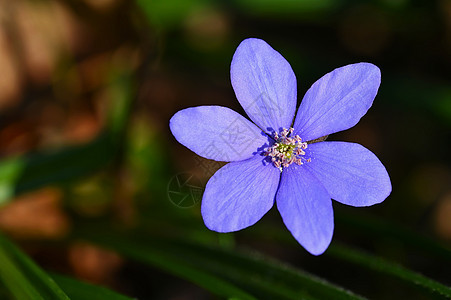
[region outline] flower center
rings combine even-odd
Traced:
[[[276,167],[282,172],[283,168],[285,168],[294,163],[298,165],[302,165],[305,161],[310,162],[310,159],[306,159],[302,156],[306,155],[304,150],[307,148],[307,143],[302,141],[302,140],[298,135],[292,136],[291,135],[294,129],[293,128],[287,129],[283,128],[279,135],[276,131],[273,137],[276,142],[272,146],[268,147],[264,153],[264,155],[269,157],[274,165]]]

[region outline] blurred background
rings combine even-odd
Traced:
[[[307,282],[318,277],[359,295],[373,299],[427,299],[441,296],[405,278],[395,267],[400,265],[447,285],[451,285],[451,163],[451,1],[391,0],[354,1],[350,0],[235,0],[229,1],[197,0],[1,0],[0,9],[0,231],[24,251],[44,270],[66,275],[140,299],[220,299],[232,296],[222,292],[223,281],[260,299],[294,299],[300,296],[333,299]],[[372,108],[355,128],[332,135],[328,139],[358,142],[374,152],[385,165],[391,177],[394,192],[381,205],[364,208],[351,208],[335,202],[335,232],[331,247],[320,257],[311,256],[291,237],[275,208],[254,226],[234,234],[216,234],[205,229],[200,214],[200,199],[207,180],[223,164],[201,158],[176,142],[169,130],[169,119],[177,110],[198,105],[223,105],[245,114],[234,97],[229,76],[231,58],[238,44],[248,36],[264,39],[290,62],[298,81],[298,102],[314,81],[337,67],[362,61],[376,64],[382,71],[382,83]],[[18,297],[8,287],[9,274],[3,273],[0,297]],[[280,263],[307,280],[291,281],[281,275]],[[295,294],[283,293],[286,284]],[[385,263],[394,263],[393,269],[385,268]]]

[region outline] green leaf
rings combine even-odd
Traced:
[[[19,156],[15,158],[10,158],[1,162],[0,163],[0,205],[4,204],[11,198],[15,195],[16,182],[19,181],[21,175],[25,167],[25,160]]]
[[[336,241],[332,243],[324,255],[328,256],[332,256],[336,259],[342,260],[353,264],[365,269],[376,271],[402,281],[410,285],[418,287],[426,292],[451,298],[451,289],[448,287],[436,281],[383,258],[369,254],[366,254],[347,246],[339,246]],[[448,250],[440,245],[406,230],[384,221],[369,218],[358,218],[354,219],[350,216],[346,215],[342,215],[336,220],[350,222],[348,225],[352,224],[354,229],[361,230],[367,234],[368,232],[382,234],[386,237],[390,236],[416,245],[419,239],[421,247],[433,253],[446,257],[449,255]],[[254,229],[247,237],[281,242],[289,245],[293,245],[294,241],[287,232],[273,228],[260,226],[260,230]]]
[[[140,235],[133,238],[128,233],[127,237],[117,234],[113,234],[101,236],[92,232],[81,234],[85,239],[102,246],[118,252],[126,257],[161,269],[188,280],[220,296],[227,297],[237,297],[241,299],[252,299],[256,298],[277,299],[363,299],[352,293],[305,272],[289,267],[262,255],[244,253],[210,246],[154,237],[150,240],[145,239],[146,234]]]
[[[71,147],[56,151],[44,153],[39,153],[7,160],[0,162],[0,204],[4,204],[11,200],[15,195],[48,185],[55,184],[61,184],[90,174],[100,169],[110,162],[114,155],[114,147],[110,138],[107,134],[103,134],[92,142],[81,146]]]
[[[327,254],[354,264],[377,271],[401,280],[409,284],[417,286],[429,292],[436,293],[451,299],[451,289],[444,285],[427,277],[379,257],[364,253],[335,243],[328,249]]]
[[[181,0],[154,0],[150,1],[146,0],[137,0],[137,2],[147,17],[148,21],[159,29],[167,29],[176,27],[183,23],[190,14],[208,4],[208,0],[193,0],[189,1]]]
[[[162,249],[154,247],[143,247],[127,240],[123,240],[118,236],[106,240],[103,238],[101,243],[97,237],[90,241],[99,243],[100,245],[118,252],[124,256],[143,263],[156,267],[192,282],[215,294],[223,297],[243,299],[256,299],[256,298],[230,283],[213,274],[207,272],[195,266],[168,253]]]
[[[66,183],[89,175],[103,168],[112,162],[119,152],[122,140],[124,136],[130,113],[134,92],[134,88],[131,82],[131,75],[126,72],[115,71],[111,73],[112,78],[109,82],[110,100],[107,112],[107,129],[91,142],[82,145],[67,147],[59,150],[42,152],[6,159],[0,162],[0,205],[9,202],[15,195],[49,185]]]
[[[119,294],[108,289],[83,282],[69,277],[57,274],[52,273],[51,276],[55,281],[66,293],[72,300],[87,300],[85,299],[94,300],[131,300],[132,298]]]
[[[30,299],[57,300],[61,299],[68,300],[69,298],[58,285],[27,256],[23,253],[15,246],[4,237],[0,235],[0,278],[4,286],[8,289],[15,299]]]
[[[295,18],[296,20],[310,18],[317,16],[314,14],[327,12],[335,10],[340,1],[324,0],[238,0],[230,1],[245,13],[264,16],[272,18]]]
[[[113,70],[110,75],[108,94],[109,94],[109,101],[107,114],[106,118],[108,131],[114,143],[119,144],[123,138],[126,132],[136,92],[136,88],[133,82],[133,77],[129,70],[119,69],[117,70]]]

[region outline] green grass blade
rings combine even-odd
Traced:
[[[334,285],[324,280],[306,272],[285,265],[280,262],[257,253],[242,253],[238,251],[199,244],[194,244],[190,242],[168,242],[169,247],[166,251],[173,251],[174,255],[181,256],[185,256],[187,260],[191,261],[197,265],[204,264],[203,267],[211,272],[216,272],[229,280],[238,284],[242,282],[243,286],[254,286],[259,293],[260,298],[273,293],[277,299],[322,299],[326,298],[341,299],[362,299],[352,293]]]
[[[43,299],[40,294],[29,280],[17,269],[16,265],[12,262],[12,258],[6,253],[2,247],[0,250],[0,278],[5,286],[15,298],[20,299]]]
[[[57,274],[52,273],[51,276],[54,280],[66,293],[72,300],[85,300],[87,299],[92,300],[132,300],[132,298],[122,295],[106,288],[86,283],[69,277]]]
[[[371,269],[401,280],[407,283],[421,288],[426,291],[450,298],[451,298],[451,288],[418,273],[410,270],[392,262],[386,260],[382,258],[358,251],[354,249],[334,243],[328,250],[327,254],[365,268]]]
[[[385,239],[389,238],[398,242],[400,241],[408,245],[414,246],[415,248],[423,251],[435,257],[439,257],[451,262],[451,248],[447,247],[432,239],[421,235],[400,225],[390,221],[372,217],[367,215],[359,215],[337,212],[336,215],[336,222],[349,228],[348,230],[362,232],[366,237],[369,233],[375,238],[379,237]]]
[[[328,249],[324,255],[332,257],[355,265],[361,268],[375,271],[399,280],[411,286],[415,286],[432,295],[443,296],[451,298],[451,289],[440,283],[416,272],[380,257],[364,253],[347,246],[341,246],[336,242],[332,242]],[[294,240],[290,236],[287,232],[278,229],[270,228],[265,228],[262,230],[254,230],[252,235],[247,238],[257,238],[267,240],[277,241],[291,246],[295,244]],[[426,241],[424,245],[425,249],[429,249],[433,253],[446,255],[446,249],[431,241]],[[407,236],[407,240],[414,243],[414,234],[412,233]],[[372,222],[366,222],[362,220],[362,228],[367,228]],[[384,227],[375,226],[375,230],[379,229],[385,231]],[[404,230],[400,230],[399,234],[400,240]],[[392,226],[393,231],[397,232],[396,226]],[[355,226],[361,223],[352,221]],[[393,235],[398,237],[398,234]],[[376,224],[380,224],[378,221]]]
[[[143,263],[156,267],[192,282],[209,291],[219,296],[230,298],[234,298],[246,300],[256,299],[256,298],[232,284],[224,280],[217,276],[207,272],[188,263],[163,251],[150,247],[143,247],[133,244],[128,241],[122,241],[116,238],[105,242],[105,241],[99,243],[103,246],[118,252],[124,256]]]
[[[4,285],[16,299],[23,299],[68,300],[69,298],[58,285],[27,256],[23,253],[14,245],[4,237],[0,235],[0,277]]]
[[[208,290],[218,295],[228,297],[237,297],[241,299],[252,299],[252,295],[260,299],[363,299],[352,293],[305,272],[285,266],[279,262],[257,254],[247,254],[221,248],[187,242],[178,242],[173,240],[154,238],[146,240],[140,236],[132,238],[117,234],[100,237],[91,233],[89,236],[83,233],[84,238],[99,245],[118,252],[124,256],[164,270],[191,281]]]
[[[49,185],[66,183],[91,174],[107,166],[118,154],[121,147],[130,113],[135,90],[131,82],[131,74],[116,71],[111,74],[112,78],[109,83],[111,94],[109,107],[107,113],[107,127],[97,138],[90,142],[82,145],[67,147],[53,151],[41,152],[6,159],[0,162],[0,205],[6,203],[18,194]]]
[[[18,194],[52,184],[61,184],[90,174],[100,169],[109,163],[112,159],[114,155],[114,148],[110,138],[107,134],[102,134],[97,139],[90,143],[80,146],[70,147],[53,152],[45,153],[40,153],[6,160],[0,162],[0,204],[6,203]]]

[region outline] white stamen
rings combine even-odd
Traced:
[[[264,153],[264,155],[271,157],[271,160],[276,168],[277,168],[282,172],[283,168],[285,168],[294,163],[301,165],[305,162],[310,162],[312,159],[305,159],[303,156],[307,153],[304,151],[307,147],[307,143],[302,141],[301,137],[297,135],[293,136],[289,136],[293,133],[294,129],[292,128],[287,129],[283,128],[280,133],[280,136],[276,131],[274,134],[274,138],[276,142],[270,147],[268,147]]]

